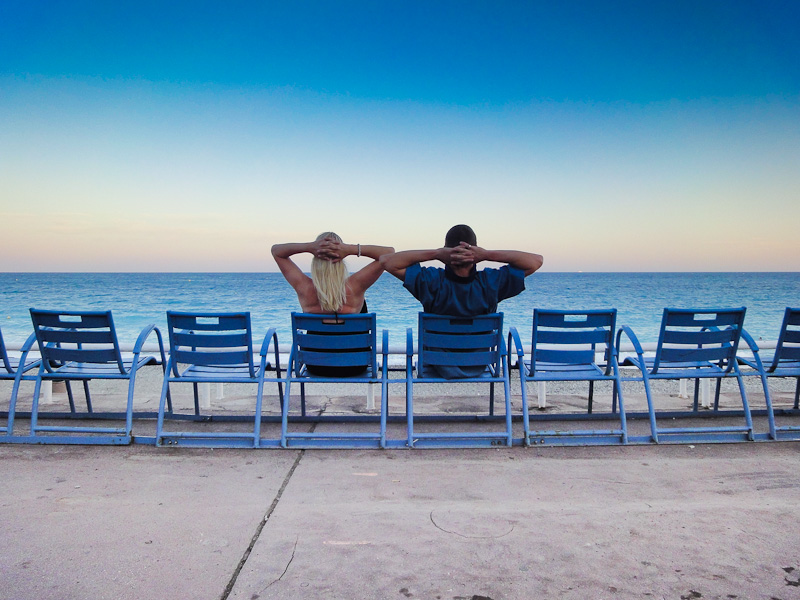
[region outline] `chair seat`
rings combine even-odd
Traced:
[[[800,361],[790,360],[780,360],[776,368],[772,371],[771,367],[774,360],[773,356],[765,355],[761,357],[765,372],[768,376],[785,377],[796,377],[800,376]],[[757,365],[754,359],[745,358],[741,357],[737,357],[739,363],[756,370],[758,369]]]
[[[46,379],[50,379],[69,378],[73,379],[92,378],[119,378],[126,379],[129,377],[128,373],[121,373],[117,363],[87,363],[69,362],[51,372],[43,372],[42,377]],[[161,363],[156,356],[139,356],[137,363],[137,369],[147,365],[156,365]],[[124,359],[123,362],[124,369],[129,372],[133,365],[133,359]]]
[[[557,376],[557,380],[580,380],[578,381],[609,379],[614,379],[613,375],[606,375],[604,370],[598,364],[594,363],[575,364],[558,363],[538,361],[534,364],[537,375],[531,375],[531,361],[524,361],[525,377],[538,377],[539,375],[550,376]]]
[[[376,368],[377,373],[372,373],[371,369],[367,368],[361,373],[352,375],[334,376],[317,375],[308,371],[306,365],[301,365],[299,374],[291,374],[291,378],[296,381],[300,381],[304,383],[327,382],[353,381],[355,382],[380,381],[381,377],[381,367],[379,363]]]
[[[705,377],[716,377],[726,374],[726,370],[712,363],[704,361],[694,361],[678,362],[660,361],[657,373],[652,373],[654,366],[656,360],[652,357],[644,357],[644,367],[638,357],[628,357],[622,362],[622,366],[634,366],[642,370],[647,370],[649,376],[657,378],[667,378],[671,379]]]
[[[426,380],[429,382],[437,381],[438,382],[447,382],[456,380],[460,382],[464,382],[475,381],[482,382],[494,380],[499,381],[503,381],[503,376],[495,374],[488,365],[483,372],[477,375],[466,377],[460,377],[452,379],[445,378],[432,367],[428,366],[424,367],[422,373],[419,372],[418,366],[415,362],[413,369],[416,374],[415,381],[421,381]]]
[[[253,376],[251,376],[249,367],[246,363],[241,365],[212,366],[198,365],[191,365],[182,371],[179,378],[172,377],[171,380],[178,381],[183,378],[200,378],[206,381],[231,382],[241,381],[246,382],[257,380],[260,376],[261,370],[260,364],[254,364]],[[265,366],[269,368],[269,362]]]
[[[10,370],[6,369],[4,364],[0,363],[0,379],[13,379],[20,367],[20,360],[21,359],[9,356],[8,359]],[[26,372],[39,364],[39,359],[26,359],[24,366],[22,370]]]

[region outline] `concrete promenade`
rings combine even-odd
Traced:
[[[0,541],[0,600],[142,599],[203,600],[289,598],[493,600],[541,598],[590,599],[800,599],[800,442],[750,443],[733,444],[566,448],[545,447],[466,450],[215,450],[132,445],[127,447],[0,445],[0,502],[2,518]],[[420,410],[484,410],[486,391],[458,385],[420,389]],[[364,411],[364,392],[330,397],[324,387],[308,400],[329,413],[340,409]],[[585,410],[585,390],[553,387],[548,397],[548,412]],[[161,370],[151,367],[137,386],[136,409],[151,410],[157,405]],[[235,387],[227,388],[224,400],[210,399],[212,410],[223,414],[251,406],[252,399]],[[119,406],[125,392],[99,386],[95,395],[97,407]],[[685,407],[692,401],[678,397],[677,383],[659,390],[659,405]],[[641,409],[645,400],[633,384],[626,391],[626,405]],[[390,389],[394,415],[403,408],[402,384]],[[793,383],[775,395],[780,407],[792,405]],[[748,381],[754,408],[764,406],[755,378]],[[153,420],[135,423],[134,430],[152,436]],[[178,406],[191,406],[188,390],[175,395]],[[730,384],[722,394],[725,405],[737,403]],[[20,411],[30,404],[30,382],[21,395]],[[602,390],[595,402],[608,408],[609,390]],[[515,414],[520,410],[518,383],[512,391]],[[632,428],[646,432],[646,419],[631,423]],[[64,406],[63,392],[48,407]],[[394,424],[392,433],[402,436],[402,425]],[[7,403],[7,389],[0,387],[0,397]]]
[[[462,450],[270,451],[130,447],[0,446],[2,530],[0,537],[0,599],[168,599],[365,598],[511,599],[516,598],[781,598],[800,598],[800,443]]]

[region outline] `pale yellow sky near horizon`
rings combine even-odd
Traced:
[[[776,98],[721,106],[709,101],[662,103],[643,106],[536,103],[489,109],[320,96],[295,91],[163,90],[132,82],[41,81],[33,84],[6,78],[0,147],[0,204],[3,216],[0,271],[275,271],[269,250],[272,243],[313,239],[320,231],[334,230],[347,241],[393,245],[399,250],[441,245],[447,228],[461,222],[472,225],[482,246],[540,252],[548,271],[800,271],[797,225],[800,220],[800,101]]]

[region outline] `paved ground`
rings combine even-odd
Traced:
[[[800,442],[736,444],[532,449],[308,451],[290,450],[208,450],[180,448],[0,445],[0,599],[43,600],[158,598],[197,600],[291,598],[492,600],[543,598],[586,599],[682,598],[800,599]],[[459,386],[433,387],[419,394],[419,410],[453,411],[485,405],[485,392]],[[312,394],[310,404],[329,412],[348,410],[369,413],[363,396],[347,391],[339,396]],[[553,386],[548,396],[548,414],[585,409],[585,390]],[[157,404],[161,373],[151,368],[137,387],[136,410],[153,410]],[[226,385],[224,399],[208,399],[214,413],[240,412],[253,404],[251,396]],[[660,407],[688,407],[675,385],[658,389]],[[124,393],[100,387],[95,398],[98,409],[118,405]],[[629,410],[645,406],[635,387],[625,390]],[[394,385],[391,397],[394,413],[403,410],[402,386]],[[790,407],[794,394],[792,386],[776,393],[776,403]],[[764,406],[755,380],[749,380],[752,404]],[[136,422],[133,430],[152,435],[153,421]],[[723,390],[723,403],[739,402],[730,386]],[[20,399],[20,411],[30,406],[30,383]],[[54,394],[48,409],[64,405],[64,394]],[[598,392],[598,407],[609,404],[608,390]],[[186,405],[189,395],[176,393],[176,403]],[[515,413],[521,408],[518,388],[513,397]],[[631,423],[646,433],[647,420]],[[7,390],[0,385],[0,402],[7,401]],[[392,432],[402,438],[402,425],[395,424]]]
[[[144,446],[119,447],[0,446],[0,504],[4,521],[0,541],[1,599],[130,599],[405,598],[582,598],[800,598],[800,443],[761,443],[736,445],[409,451],[275,451],[160,449]]]

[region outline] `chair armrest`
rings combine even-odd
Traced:
[[[741,337],[747,344],[753,355],[756,370],[764,374],[764,367],[759,353],[760,349],[752,336],[743,328],[741,332]],[[737,361],[750,367],[754,365],[743,358],[737,356]]]
[[[278,340],[277,335],[276,328],[272,327],[273,328],[269,328],[262,342],[260,349],[260,356],[266,357],[269,352],[270,343],[274,342],[275,347],[276,351],[278,347]]]
[[[280,377],[281,370],[280,365],[279,350],[279,346],[276,328],[273,327],[268,329],[260,349],[261,363],[262,374],[266,366],[266,361],[269,349],[271,343],[274,347],[275,365],[277,376]]]
[[[741,332],[741,337],[747,344],[751,352],[756,356],[757,356],[760,350],[757,344],[752,336],[743,328]]]
[[[138,337],[136,341],[134,346],[133,351],[134,356],[138,356],[141,352],[145,342],[153,330],[158,332],[159,343],[161,339],[160,333],[154,324],[150,324],[143,328]]]
[[[634,331],[628,325],[623,325],[617,332],[615,347],[618,354],[621,346],[621,338],[623,333],[626,335],[633,345],[635,350],[641,361],[642,368],[644,368],[644,351]]]
[[[21,348],[21,351],[18,368],[18,371],[22,372],[26,372],[25,364],[27,356],[33,347],[36,342],[36,333],[31,333]],[[41,361],[37,361],[32,363],[30,368],[32,368]]]
[[[143,328],[138,337],[133,349],[133,359],[130,371],[128,371],[128,374],[136,371],[137,369],[138,358],[149,335],[154,331],[156,332],[160,353],[162,369],[166,369],[166,359],[164,351],[162,336],[158,328],[154,324],[150,324]],[[122,367],[120,364],[120,370]]]
[[[381,336],[381,353],[385,360],[388,356],[389,352],[389,343],[388,341],[389,337],[389,333],[388,329],[383,329]]]
[[[408,327],[406,331],[406,370],[408,374],[412,368],[414,352],[413,332],[412,328]]]
[[[513,352],[516,351],[518,362],[519,365],[524,359],[524,349],[518,331],[515,327],[510,327],[508,334],[508,349],[509,361]]]
[[[383,329],[382,332],[381,345],[382,363],[381,368],[382,374],[382,378],[386,379],[388,375],[388,371],[389,339],[389,333],[388,329]]]

